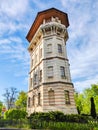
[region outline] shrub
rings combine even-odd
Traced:
[[[7,111],[6,110],[4,117],[6,119],[22,119],[26,118],[27,113],[26,112],[26,111],[15,109],[11,109]]]
[[[79,115],[78,114],[74,115],[76,114],[64,115],[65,114],[59,111],[51,111],[49,112],[44,113],[42,112],[32,113],[29,118],[31,120],[45,121],[49,121],[62,122],[73,122],[82,123],[86,123],[89,121],[87,120],[91,120],[93,119],[89,116]]]

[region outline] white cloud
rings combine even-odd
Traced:
[[[25,0],[16,0],[18,1],[12,0],[6,0],[8,1],[4,0],[1,0],[0,3],[0,10],[1,14],[0,12],[1,15],[6,15],[8,17],[15,19],[20,19],[27,10],[28,4],[28,0],[23,1]]]
[[[74,7],[71,8],[72,4],[70,6],[69,11],[69,15],[70,21],[69,38],[67,47],[71,65],[71,72],[72,78],[74,82],[76,87],[78,90],[82,90],[85,88],[90,87],[91,83],[97,83],[98,81],[98,60],[97,62],[98,56],[98,50],[97,52],[98,44],[98,35],[97,37],[98,31],[98,25],[97,27],[98,20],[98,16],[97,11],[98,13],[98,9],[97,7],[98,3],[97,1],[94,3],[88,1],[87,0],[85,5],[83,2],[83,1],[79,3],[79,7],[76,6],[77,7],[76,10],[74,5],[73,5]],[[65,4],[68,4],[72,1],[70,0],[70,2]],[[64,5],[67,7],[70,5]],[[76,0],[75,3],[73,4],[77,4]],[[61,1],[64,2],[63,0]],[[83,6],[83,10],[82,8]],[[90,78],[91,77],[93,78]]]
[[[87,79],[80,82],[81,81],[74,82],[74,84],[76,91],[82,92],[84,89],[89,88],[90,88],[92,84],[97,84],[98,82],[97,78],[98,80],[98,75],[94,75],[96,76],[90,77]]]

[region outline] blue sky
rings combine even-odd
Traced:
[[[29,63],[30,65],[29,58],[29,54],[27,50],[27,48],[29,44],[25,38],[38,12],[49,8],[54,7],[63,11],[67,13],[69,18],[70,25],[68,29],[69,37],[68,41],[67,42],[67,51],[70,64],[70,68],[72,80],[74,84],[75,89],[80,92],[87,88],[91,86],[91,84],[98,83],[98,0],[16,0],[18,1],[12,0],[0,0],[0,100],[3,100],[2,94],[5,92],[5,88],[16,87],[18,91],[24,90],[25,91],[29,90],[28,89],[28,83]]]

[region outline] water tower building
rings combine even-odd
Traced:
[[[69,25],[68,17],[67,14],[57,9],[53,8],[52,8],[38,13],[33,24],[32,25],[26,37],[29,43],[28,52],[29,50],[30,56],[30,67],[29,80],[28,101],[27,110],[29,114],[33,113],[34,112],[40,112],[57,111],[61,111],[65,113],[66,114],[72,114],[70,113],[76,114],[77,112],[74,99],[74,88],[73,84],[71,80],[69,64],[69,61],[67,56],[66,47],[66,42],[68,39],[68,35],[67,28]]]

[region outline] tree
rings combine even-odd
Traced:
[[[1,115],[2,110],[3,104],[0,100],[0,117]]]
[[[16,88],[12,87],[11,88],[7,89],[9,88],[5,89],[5,93],[3,95],[5,99],[8,111],[9,109],[14,107],[14,105],[16,98],[18,92]]]
[[[93,84],[92,83],[91,88],[88,88],[83,91],[83,92],[79,94],[80,93],[76,94],[75,95],[75,99],[77,108],[79,113],[82,114],[90,114],[91,105],[89,104],[91,104],[90,100],[92,96],[94,98],[94,102],[96,107],[96,111],[98,114],[98,84]]]
[[[91,111],[91,115],[95,120],[96,116],[96,112],[95,105],[93,97],[92,96],[90,100],[91,102],[91,109],[90,113]]]
[[[79,114],[81,114],[83,110],[83,103],[84,97],[83,99],[83,94],[79,93],[75,93],[75,100],[78,113]]]
[[[18,109],[26,110],[27,102],[27,93],[23,91],[21,91],[18,96],[17,100],[16,100],[15,104]]]

